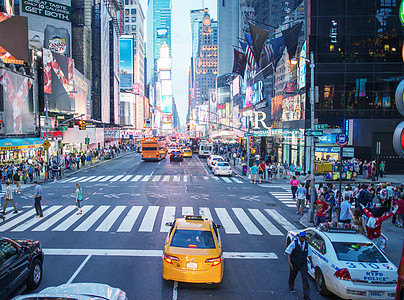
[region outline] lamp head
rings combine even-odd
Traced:
[[[290,62],[292,65],[296,65],[298,63],[298,59],[295,57],[293,57]]]

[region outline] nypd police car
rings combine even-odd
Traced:
[[[313,269],[308,262],[309,274],[314,278],[316,288],[323,296],[332,293],[344,299],[394,299],[397,281],[397,268],[371,240],[359,233],[353,228],[345,228],[340,224],[333,224],[325,223],[316,228],[308,228],[304,230],[307,236],[307,241],[312,251]],[[287,245],[292,241],[297,239],[297,232],[290,231],[287,236]]]

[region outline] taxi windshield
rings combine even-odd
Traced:
[[[333,242],[333,244],[338,260],[356,262],[381,263],[387,263],[386,259],[375,245],[371,243],[360,243],[338,242]]]
[[[184,230],[176,230],[173,237],[170,245],[174,247],[189,248],[211,249],[215,249],[215,245],[213,237],[211,231]]]

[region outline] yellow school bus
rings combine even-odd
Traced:
[[[141,152],[141,156],[142,160],[154,160],[158,161],[165,158],[166,156],[166,139],[161,137],[155,137],[151,138],[145,138],[141,139],[141,146],[142,144]]]

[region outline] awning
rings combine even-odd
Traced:
[[[0,151],[9,150],[14,150],[32,148],[36,148],[41,147],[45,140],[38,138],[20,138],[22,139],[15,138],[11,138],[9,139],[0,139]]]

